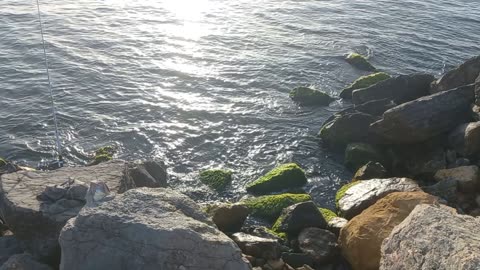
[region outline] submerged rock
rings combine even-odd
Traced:
[[[404,192],[420,190],[419,186],[412,179],[406,178],[388,178],[386,179],[374,179],[354,182],[341,188],[337,193],[336,198],[338,205],[338,211],[340,215],[348,219],[350,219],[357,215],[380,199],[393,192]]]
[[[388,143],[403,144],[412,143],[424,141],[439,134],[450,130],[461,123],[469,122],[470,118],[470,105],[473,101],[473,87],[472,85],[420,98],[416,100],[402,104],[385,112],[382,119],[374,123],[370,127],[370,131],[382,138]]]
[[[343,255],[350,263],[354,270],[378,270],[380,262],[380,252],[382,241],[389,236],[394,227],[402,222],[417,205],[425,203],[432,204],[437,203],[437,198],[422,192],[395,192],[388,195],[381,199],[348,222],[346,226],[341,229],[339,240]],[[417,268],[408,268],[411,269],[419,269]]]
[[[224,170],[217,169],[213,170],[208,170],[200,172],[200,181],[204,184],[215,190],[220,191],[224,190],[226,186],[230,184],[232,180],[232,172],[227,170]]]
[[[257,194],[266,194],[281,191],[287,189],[292,189],[296,188],[301,187],[307,183],[307,179],[304,172],[297,164],[293,163],[289,163],[278,166],[263,176],[251,183],[247,185],[246,190],[249,192]]]
[[[346,56],[345,60],[350,64],[356,68],[365,71],[376,71],[375,67],[373,67],[365,57],[357,53],[351,53]]]
[[[447,270],[452,269],[473,270],[477,270],[480,263],[480,223],[480,219],[456,214],[453,209],[446,209],[446,207],[436,207],[428,205],[418,205],[403,222],[396,226],[388,238],[384,240],[381,250],[381,255],[380,270],[425,269]]]
[[[450,147],[456,150],[457,153],[465,157],[469,157],[476,156],[480,154],[480,122],[473,122],[469,123],[466,123],[459,126],[449,133],[449,139],[448,137]]]
[[[215,226],[197,206],[194,202],[184,195],[170,189],[159,188],[153,189],[142,188],[130,190],[117,196],[112,200],[102,203],[96,207],[86,207],[74,218],[69,220],[62,230],[59,239],[62,251],[61,270],[104,269],[175,269],[221,269],[246,270],[251,268],[242,258],[241,251],[232,240],[215,228]]]
[[[362,76],[356,80],[350,85],[341,91],[340,96],[342,98],[347,99],[351,99],[352,97],[352,92],[357,89],[365,88],[373,85],[379,82],[390,78],[390,75],[387,74],[383,72],[379,72],[373,74]]]
[[[324,92],[316,90],[306,87],[297,87],[292,90],[289,94],[290,98],[301,105],[311,106],[312,105],[322,106],[326,106],[330,104],[334,99]]]
[[[355,171],[364,165],[372,161],[375,162],[384,162],[384,156],[381,150],[377,147],[373,145],[364,143],[352,143],[347,146],[345,153],[345,164],[351,171]]]
[[[226,233],[237,232],[241,229],[250,211],[247,206],[243,205],[235,204],[221,204],[208,207],[207,213],[211,216],[213,221],[221,231]]]
[[[371,161],[359,168],[356,172],[352,180],[353,181],[363,180],[367,180],[377,178],[385,178],[387,175],[387,171],[381,163]]]
[[[41,263],[37,261],[30,255],[26,253],[22,254],[17,254],[10,257],[0,268],[0,270],[52,270],[54,269],[49,266]]]
[[[304,202],[295,204],[288,207],[283,210],[281,216],[277,220],[273,226],[272,229],[277,232],[284,232],[290,235],[298,235],[303,229],[311,227],[326,228],[327,224],[322,214],[317,207],[312,201],[307,201],[309,202]]]
[[[233,241],[239,246],[243,253],[249,255],[267,260],[272,260],[279,259],[281,255],[281,246],[277,240],[255,236],[240,232],[232,235]]]
[[[251,215],[257,217],[265,219],[271,221],[275,221],[281,213],[283,209],[291,205],[302,202],[310,201],[311,199],[310,195],[306,194],[299,194],[283,193],[285,194],[273,195],[267,195],[253,198],[242,201],[241,203],[247,206],[251,211]]]
[[[458,188],[461,191],[467,193],[473,193],[477,191],[480,186],[480,176],[478,167],[474,165],[470,166],[464,166],[448,169],[439,170],[434,176],[435,180],[440,181],[444,181],[453,180],[457,182]]]
[[[441,78],[436,81],[432,83],[431,92],[436,93],[449,90],[455,88],[465,85],[474,83],[476,79],[480,73],[480,56],[477,56],[470,59],[456,68],[444,74]]]
[[[302,230],[298,237],[299,249],[304,253],[312,257],[314,262],[319,265],[327,263],[333,261],[339,254],[339,248],[337,243],[337,239],[336,235],[329,231],[318,228],[307,228]]]
[[[369,87],[355,90],[352,94],[353,103],[358,105],[367,102],[375,100],[386,99],[391,100],[397,104],[401,104],[421,97],[429,94],[430,83],[435,79],[432,75],[424,74],[413,74],[409,75],[402,75],[382,81]]]

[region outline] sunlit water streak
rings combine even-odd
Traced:
[[[238,198],[244,194],[244,185],[280,162],[295,161],[307,169],[310,182],[307,188],[322,205],[332,206],[334,190],[350,177],[341,164],[320,147],[315,135],[323,121],[343,105],[337,102],[326,108],[300,108],[288,99],[288,90],[299,85],[310,85],[337,95],[340,89],[363,73],[352,68],[342,60],[343,54],[353,51],[371,55],[373,64],[390,73],[428,72],[437,75],[445,68],[449,68],[474,55],[480,54],[480,7],[476,1],[416,0],[401,1],[371,0],[292,1],[158,0],[103,0],[41,0],[47,45],[62,136],[69,164],[84,164],[88,153],[97,147],[113,143],[119,146],[119,158],[132,159],[157,157],[166,161],[173,176],[172,184],[200,200]],[[53,130],[34,0],[1,0],[0,8],[0,155],[32,164],[51,156],[54,145]],[[233,187],[223,194],[218,195],[201,185],[195,177],[198,170],[212,167],[225,167],[235,171]]]

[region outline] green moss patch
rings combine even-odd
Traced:
[[[329,103],[333,101],[333,98],[331,97],[326,93],[322,91],[315,90],[307,87],[297,87],[292,90],[289,94],[290,98],[294,101],[302,105],[313,105],[324,106],[329,105]]]
[[[331,210],[329,209],[323,208],[319,208],[319,209],[327,223],[332,219],[338,216],[337,215],[337,214]]]
[[[199,176],[200,177],[200,181],[211,188],[216,190],[219,191],[223,190],[227,185],[231,183],[232,177],[232,172],[227,170],[222,170],[217,169],[213,170],[206,170],[201,172]]]
[[[339,208],[339,202],[343,197],[344,196],[346,191],[353,186],[363,181],[355,181],[357,182],[352,182],[345,185],[340,188],[337,192],[335,198],[336,205],[337,211]]]
[[[345,59],[347,62],[358,69],[366,71],[373,71],[377,70],[373,67],[365,57],[357,53],[350,53]]]
[[[340,96],[341,97],[345,99],[351,99],[352,97],[352,92],[357,89],[365,88],[373,85],[381,81],[391,78],[391,76],[386,73],[382,72],[377,72],[379,73],[369,74],[371,75],[362,76],[356,80],[350,85],[346,88],[341,91]]]
[[[294,204],[311,200],[310,195],[306,194],[296,194],[287,193],[283,194],[275,195],[270,195],[262,196],[245,200],[242,203],[248,207],[252,211],[251,214],[252,216],[265,219],[272,222],[280,215],[283,209],[289,206]]]
[[[266,194],[274,192],[278,192],[287,189],[293,189],[301,187],[307,183],[307,179],[304,172],[297,164],[293,163],[287,163],[289,164],[284,164],[277,167],[258,179],[251,183],[247,185],[246,190],[249,192],[257,194]]]
[[[99,148],[99,149],[95,151],[95,154],[92,161],[88,164],[90,166],[95,165],[112,160],[114,155],[116,151],[115,147],[111,146],[104,146],[106,147]]]

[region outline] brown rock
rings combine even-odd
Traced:
[[[217,206],[213,206],[207,213],[212,216],[213,221],[222,232],[228,232],[232,233],[234,232],[238,232],[241,228],[250,211],[249,212],[249,208],[243,205],[231,204],[222,204]]]
[[[437,198],[428,194],[420,192],[397,192],[389,194],[365,210],[359,215],[350,220],[346,226],[341,230],[339,240],[343,255],[349,262],[354,270],[378,270],[380,261],[380,250],[382,242],[391,232],[395,226],[401,223],[418,204],[437,204]]]

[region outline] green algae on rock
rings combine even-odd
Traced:
[[[319,209],[327,223],[330,222],[333,218],[337,217],[337,214],[331,210],[326,208],[319,208]]]
[[[375,84],[381,81],[391,78],[391,76],[386,73],[382,72],[378,72],[376,73],[360,77],[351,84],[340,93],[340,97],[346,99],[351,99],[352,97],[352,92],[357,89],[365,88]]]
[[[200,181],[211,188],[216,190],[219,191],[223,190],[231,181],[232,179],[232,172],[227,170],[213,169],[215,170],[207,170],[200,172]]]
[[[100,163],[109,161],[113,159],[113,155],[115,154],[116,150],[114,146],[104,146],[95,151],[95,154],[92,161],[87,165],[90,166],[101,164]]]
[[[289,164],[284,164],[277,167],[272,170],[265,175],[259,178],[253,182],[247,185],[246,190],[249,192],[256,194],[264,194],[281,191],[285,189],[292,189],[300,187],[307,183],[307,179],[304,172],[297,164],[293,163],[287,163]]]
[[[358,181],[357,181],[346,184],[341,187],[337,192],[335,197],[335,201],[337,210],[339,209],[339,202],[343,197],[344,196],[346,191],[353,186],[354,186],[362,182],[362,180]]]
[[[251,215],[255,217],[262,218],[273,222],[281,213],[283,209],[289,206],[297,203],[302,202],[308,201],[312,199],[309,194],[299,194],[283,193],[285,194],[273,195],[268,195],[247,199],[241,202],[245,205],[251,210]]]
[[[315,90],[307,87],[297,87],[292,90],[289,94],[290,98],[301,105],[312,106],[316,105],[317,106],[326,106],[330,104],[334,99],[326,93],[322,91]]]
[[[365,57],[357,53],[350,53],[350,54],[346,56],[345,60],[350,64],[356,68],[365,71],[375,71],[376,69],[377,68],[373,67]]]

